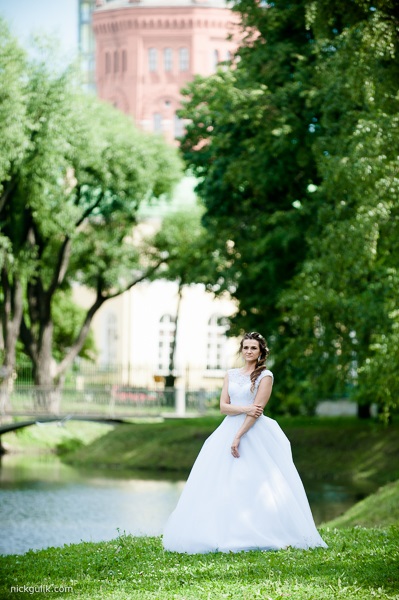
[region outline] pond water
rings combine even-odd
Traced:
[[[21,554],[31,549],[38,549],[85,541],[103,541],[112,539],[123,533],[141,536],[156,536],[161,534],[166,521],[176,504],[185,482],[153,478],[153,474],[146,479],[141,472],[136,478],[132,473],[99,472],[95,471],[85,472],[66,466],[55,456],[30,457],[19,455],[7,455],[2,458],[0,472],[0,519],[1,525],[0,554]],[[329,520],[340,514],[372,490],[345,485],[323,483],[310,481],[304,482],[316,524]]]

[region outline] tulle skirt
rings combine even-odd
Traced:
[[[239,446],[240,458],[234,458],[231,454],[231,444],[237,431],[245,419],[245,415],[226,416],[221,424],[205,442],[193,466],[176,508],[169,518],[164,530],[163,543],[165,549],[182,553],[235,552],[254,549],[275,550],[289,547],[302,548],[327,547],[316,529],[303,485],[292,459],[290,443],[276,421],[262,415],[242,438]]]

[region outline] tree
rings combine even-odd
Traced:
[[[184,287],[193,284],[202,284],[209,288],[212,286],[218,271],[217,258],[212,251],[213,243],[208,233],[201,223],[203,209],[198,205],[186,209],[174,212],[164,218],[161,228],[149,242],[159,255],[163,255],[167,260],[160,270],[154,275],[157,279],[161,278],[177,282],[178,287],[174,337],[170,355],[169,373],[166,379],[166,387],[173,387],[175,380],[174,372],[175,368],[176,343],[179,323],[180,309]]]
[[[23,288],[26,301],[20,332],[26,353],[32,360],[36,385],[45,392],[43,402],[47,402],[47,391],[62,384],[64,374],[82,348],[88,333],[93,316],[106,300],[116,296],[155,272],[163,260],[148,256],[142,256],[132,237],[138,208],[141,202],[168,193],[180,176],[180,164],[175,152],[166,146],[161,139],[137,132],[129,118],[92,97],[82,95],[76,85],[73,69],[51,72],[46,60],[30,65],[26,74],[26,128],[29,132],[29,143],[20,162],[11,166],[6,177],[12,188],[3,206],[3,231],[11,243],[13,256],[29,255],[32,270],[25,281],[18,270],[14,280]],[[94,290],[94,301],[86,314],[73,342],[52,370],[54,333],[53,304],[59,289],[68,290],[74,282]],[[3,291],[13,286],[10,268],[4,268]]]
[[[359,414],[369,415],[367,387],[390,348],[397,348],[397,315],[391,300],[397,288],[397,150],[398,11],[393,0],[341,2],[335,1],[259,3],[252,0],[241,0],[235,6],[241,15],[244,29],[248,32],[233,68],[206,79],[197,78],[186,90],[186,101],[181,117],[192,120],[182,144],[185,160],[201,179],[198,191],[207,209],[203,221],[216,240],[227,265],[219,279],[220,289],[228,289],[239,302],[239,309],[233,320],[232,330],[260,328],[272,339],[281,383],[275,387],[282,404],[291,393],[294,405],[305,398],[309,412],[321,396],[346,393],[350,387],[360,406]],[[397,365],[394,349],[390,359]]]
[[[20,164],[29,142],[25,124],[26,118],[25,90],[21,82],[26,66],[26,59],[24,53],[18,46],[17,42],[10,34],[4,21],[0,18],[0,88],[1,92],[0,103],[0,224],[0,268],[1,282],[0,291],[1,315],[4,352],[0,377],[0,415],[3,411],[8,397],[9,382],[15,367],[15,353],[20,323],[22,318],[23,302],[22,284],[15,272],[20,271],[22,278],[27,275],[29,260],[28,255],[18,251],[14,256],[9,238],[4,235],[2,224],[4,209],[13,191],[15,185],[10,176],[11,169]]]
[[[393,3],[381,1],[371,8],[364,2],[352,3],[339,12],[337,3],[320,3],[311,16],[318,38],[318,66],[316,75],[320,96],[322,132],[314,148],[321,183],[315,195],[320,201],[317,225],[311,233],[310,252],[302,269],[280,301],[280,307],[286,311],[286,325],[292,334],[285,350],[285,357],[296,355],[296,369],[307,370],[306,381],[314,390],[341,393],[349,390],[359,405],[359,416],[369,416],[370,402],[379,402],[386,415],[397,402],[394,391],[398,387],[399,379],[396,375],[398,365],[397,345],[398,319],[394,300],[399,284],[398,259],[398,172],[397,159],[399,148],[397,81],[399,71],[397,29],[399,22]]]
[[[280,292],[298,270],[306,255],[305,233],[313,219],[313,198],[308,186],[318,183],[316,168],[311,149],[317,130],[318,111],[309,101],[313,64],[313,37],[305,25],[305,2],[283,2],[267,7],[256,2],[244,1],[235,5],[243,19],[243,26],[249,31],[256,29],[258,36],[248,35],[232,68],[222,68],[211,78],[197,78],[184,91],[185,99],[181,117],[190,120],[182,145],[184,159],[200,180],[197,190],[206,207],[204,221],[226,266],[218,281],[219,290],[228,289],[239,302],[239,310],[232,320],[232,333],[259,328],[270,336],[278,336],[279,313],[277,303]]]

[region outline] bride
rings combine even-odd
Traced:
[[[163,545],[166,550],[192,554],[198,553],[260,550],[275,550],[290,547],[306,549],[316,547],[327,547],[316,529],[304,488],[292,459],[290,443],[276,422],[262,414],[271,396],[274,374],[264,366],[269,352],[264,337],[257,332],[245,333],[239,347],[246,365],[241,369],[230,369],[226,374],[220,400],[220,411],[227,416],[221,424],[205,442],[194,464],[176,508],[167,521],[163,536]]]

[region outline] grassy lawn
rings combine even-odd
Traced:
[[[80,421],[66,421],[62,423],[47,423],[35,425],[4,434],[2,436],[2,442],[7,451],[18,453],[40,454],[57,452],[57,448],[75,448],[91,443],[97,438],[102,436],[111,431],[114,427],[110,425]],[[15,421],[24,421],[30,419],[24,418],[20,418]]]
[[[305,551],[289,549],[273,552],[257,551],[233,554],[181,555],[164,551],[159,537],[136,538],[123,534],[109,542],[77,544],[0,558],[0,598],[56,597],[85,599],[190,600],[287,600],[343,600],[399,599],[399,483],[389,483],[320,530],[329,548]],[[29,447],[41,451],[56,446],[66,461],[82,467],[95,466],[163,472],[167,474],[188,472],[204,440],[220,422],[221,418],[202,418],[124,425],[113,428],[85,423],[69,423],[66,428],[36,427],[4,438],[13,448],[26,451]],[[371,480],[381,484],[398,479],[399,433],[398,423],[387,428],[374,422],[366,423],[350,419],[278,419],[291,442],[295,461],[301,473],[310,472],[315,478]],[[11,586],[18,586],[18,591],[11,591]]]
[[[11,592],[11,586],[52,586],[51,597],[77,598],[91,600],[99,599],[176,600],[228,599],[241,600],[268,599],[335,600],[339,599],[362,600],[399,598],[399,529],[393,527],[385,529],[354,528],[342,530],[327,528],[320,531],[330,548],[305,551],[289,549],[276,552],[251,551],[234,554],[181,555],[163,551],[160,538],[135,538],[123,535],[113,541],[100,543],[86,543],[28,553],[22,556],[0,557],[1,580],[0,598],[31,598],[29,592]],[[37,591],[34,598],[50,597],[48,593]],[[66,589],[69,585],[73,589],[59,593],[55,592],[56,587]]]

